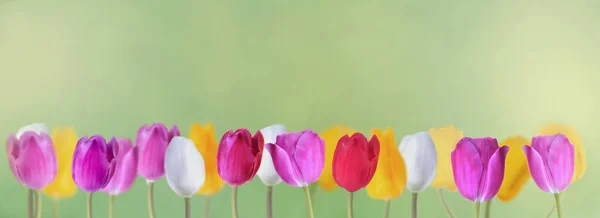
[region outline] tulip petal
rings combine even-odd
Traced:
[[[132,147],[131,140],[123,138],[119,138],[117,141],[119,147],[118,151],[116,164],[114,168],[114,175],[110,179],[109,183],[101,190],[111,195],[118,195],[123,193],[129,189],[132,185],[135,180],[135,176],[137,175],[137,164],[139,152],[138,151],[139,147]]]
[[[305,183],[310,184],[316,181],[320,176],[323,170],[324,164],[324,143],[322,139],[314,132],[309,130],[305,130],[300,138],[299,138],[295,153],[295,159]]]
[[[399,149],[405,161],[407,170],[407,189],[414,193],[421,192],[429,186],[435,177],[435,172],[437,165],[437,155],[434,143],[428,132],[420,132],[415,134],[406,136],[403,138],[400,144]]]
[[[271,186],[278,184],[282,181],[275,169],[272,158],[268,150],[264,150],[260,166],[257,172],[257,174],[262,182],[266,185]],[[275,124],[264,128],[260,130],[264,138],[265,143],[275,143],[277,136],[288,131],[286,129],[282,124]]]
[[[465,137],[458,142],[456,148],[451,154],[452,167],[454,179],[458,189],[462,196],[472,201],[476,201],[479,187],[479,182],[483,172],[483,163],[474,142],[472,142],[470,138]]]
[[[205,181],[204,162],[202,157],[191,140],[184,138],[186,137],[176,136],[171,141],[168,147],[165,158],[165,171],[167,181],[172,190],[182,197],[190,197],[201,188]]]
[[[151,126],[145,125],[141,127],[137,135],[135,144],[140,147],[140,154],[138,164],[138,173],[149,181],[154,181],[164,176],[164,157],[169,141],[169,134],[163,123],[156,123]]]
[[[177,125],[173,125],[169,131],[168,132],[168,142],[170,142],[174,137],[179,136],[181,135],[179,129]]]
[[[339,186],[345,189],[349,192],[354,192],[367,185],[369,181],[362,181],[366,176],[370,174],[370,166],[364,163],[366,162],[370,163],[367,148],[368,150],[367,139],[360,133],[354,133],[351,138],[347,135],[343,136],[339,141],[334,154],[333,163],[333,175],[334,179]]]
[[[10,169],[17,181],[22,184],[21,178],[20,177],[18,173],[16,159],[19,155],[20,151],[19,146],[19,140],[15,137],[16,136],[11,134],[7,139],[6,144],[6,152],[8,156],[8,160]]]
[[[223,137],[217,155],[217,169],[221,178],[229,184],[233,186],[241,185],[253,178],[258,167],[255,165],[257,157],[253,150],[259,150],[252,145],[252,137],[248,130],[240,129],[235,132],[227,132]]]
[[[40,135],[32,131],[28,131],[23,134],[19,142],[22,150],[16,160],[17,170],[23,184],[32,189],[39,190],[46,186],[55,178],[57,171],[57,163],[54,149],[50,137],[44,133]]]
[[[204,184],[200,190],[195,194],[212,195],[218,192],[224,185],[224,181],[219,177],[217,169],[217,162],[216,158],[218,149],[216,140],[215,135],[214,128],[211,122],[206,122],[208,123],[204,126],[196,123],[191,125],[189,132],[189,137],[195,144],[197,149],[203,157],[205,168],[206,178]]]
[[[319,184],[324,191],[330,191],[334,190],[337,186],[333,178],[332,171],[332,162],[338,141],[342,136],[347,135],[351,135],[357,131],[347,127],[339,125],[337,125],[327,129],[319,135],[323,138],[325,145],[325,155],[324,168],[318,181]]]
[[[114,172],[111,168],[113,168],[116,161],[110,160],[107,158],[108,154],[108,147],[114,145],[107,145],[103,137],[96,135],[89,138],[85,137],[81,139],[76,147],[72,166],[73,170],[72,175],[75,184],[83,190],[87,192],[95,192],[100,190],[105,187]]]
[[[265,146],[273,158],[274,166],[277,172],[283,181],[287,183],[288,185],[296,187],[303,187],[308,185],[303,179],[300,171],[291,158],[287,152],[277,144],[269,143],[265,145]]]
[[[450,155],[456,146],[458,141],[463,138],[463,132],[457,129],[452,125],[440,128],[433,128],[429,130],[429,132],[435,144],[438,158],[436,172],[436,176],[433,181],[431,185],[434,187],[447,189],[449,191],[454,191],[457,189],[456,185],[454,181],[452,169],[451,164]]]
[[[373,198],[383,200],[390,200],[397,197],[404,191],[406,182],[406,168],[402,157],[399,151],[396,147],[396,143],[392,129],[388,127],[386,133],[379,129],[373,129],[371,132],[379,138],[381,150],[379,154],[377,167],[373,177],[366,188],[369,195]]]
[[[548,158],[547,162],[555,184],[555,191],[560,192],[568,187],[570,183],[574,173],[574,147],[565,136],[561,134],[556,134],[549,147]]]
[[[540,154],[533,147],[525,145],[522,149],[527,157],[528,162],[529,170],[533,179],[537,186],[545,192],[550,192],[548,193],[554,192],[553,189],[554,186],[549,179],[547,173],[546,167],[544,162]]]
[[[35,133],[39,135],[40,134],[42,133],[49,134],[49,132],[48,128],[45,124],[41,123],[35,123],[23,127],[18,130],[16,134],[16,138],[19,139],[20,139],[22,135],[26,132],[30,131]]]
[[[530,140],[520,136],[512,136],[501,142],[500,145],[507,145],[510,149],[506,158],[505,175],[500,189],[497,195],[498,199],[503,202],[508,202],[514,199],[520,192],[524,186],[525,183],[531,179],[526,157],[525,154],[521,148],[522,146],[531,144]]]
[[[586,156],[584,148],[583,141],[581,137],[577,131],[573,126],[569,125],[564,125],[557,123],[549,123],[544,127],[540,129],[539,134],[543,136],[554,135],[558,133],[564,134],[568,139],[570,143],[574,146],[574,150],[575,154],[574,161],[575,162],[574,171],[572,182],[574,182],[582,178],[585,173],[586,169]]]
[[[481,187],[480,185],[481,190],[479,196],[479,201],[482,202],[488,201],[494,197],[498,192],[503,182],[504,175],[505,169],[505,160],[510,147],[504,146],[498,149],[497,149],[491,157],[488,163],[486,172],[485,173],[485,177],[481,180],[485,181]]]

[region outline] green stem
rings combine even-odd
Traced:
[[[27,189],[27,204],[28,218],[34,218],[34,190],[32,189]]]
[[[231,203],[232,209],[232,218],[238,218],[237,203],[237,198],[238,186],[232,186],[232,205]]]
[[[59,211],[58,200],[57,198],[53,198],[52,200],[53,216],[54,218],[58,218],[59,216]]]
[[[348,218],[352,218],[354,217],[353,214],[353,192],[348,192],[347,210],[347,214]]]
[[[562,218],[563,217],[563,213],[562,209],[561,200],[559,193],[555,193],[557,194],[554,194],[556,205],[557,212],[558,216],[558,218]]]
[[[273,187],[271,186],[266,186],[266,208],[266,217],[268,218],[272,218],[272,199]]]
[[[184,197],[185,207],[185,218],[191,218],[191,199],[190,197],[186,197],[185,199]]]
[[[490,211],[492,199],[488,200],[490,201],[485,202],[485,206],[484,204],[485,210],[484,217],[487,218],[489,218],[491,213],[491,211]]]
[[[438,197],[439,197],[442,204],[446,212],[448,217],[450,218],[454,218],[455,217],[448,204],[445,198],[443,193],[443,189],[439,188],[437,189],[438,193]]]
[[[557,205],[553,204],[551,209],[548,213],[546,217],[549,218],[551,217],[556,208],[556,206]],[[561,201],[564,196],[564,192],[563,192],[561,194],[560,192]]]
[[[384,207],[384,218],[389,218],[390,210],[390,208],[391,200],[385,200]]]
[[[304,188],[303,186],[305,193],[306,197],[306,201],[308,210],[309,218],[314,218],[314,214],[312,204],[310,191],[308,187],[309,186],[305,186]]]
[[[475,205],[475,218],[479,218],[480,216],[479,217],[480,211],[480,202],[476,202]]]
[[[36,218],[41,218],[42,208],[42,201],[41,192],[39,191],[35,191],[36,197]]]
[[[210,204],[211,198],[212,197],[208,196],[205,198],[204,207],[204,216],[205,218],[209,218]]]
[[[148,202],[149,218],[154,218],[156,217],[155,213],[153,196],[153,192],[154,182],[149,182],[151,181],[147,182],[148,188],[147,190]]]
[[[88,193],[87,196],[87,218],[92,218],[92,199],[93,193]]]
[[[412,193],[412,197],[411,212],[411,217],[413,218],[417,218],[417,201],[418,193]]]
[[[108,211],[109,209],[108,215],[109,213],[109,218],[113,218],[114,216],[114,210],[115,200],[116,196],[112,195],[108,195],[109,201],[108,209],[109,207]]]

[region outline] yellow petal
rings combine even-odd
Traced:
[[[523,146],[531,144],[530,140],[520,136],[513,136],[506,139],[500,143],[500,146],[506,145],[509,146],[509,151],[506,158],[505,173],[503,182],[497,196],[500,201],[504,202],[508,202],[514,199],[522,189],[524,185],[531,177],[528,167],[527,159],[522,149]]]
[[[456,183],[455,185],[451,163],[451,153],[454,149],[458,141],[463,138],[463,131],[458,130],[452,125],[450,125],[442,128],[433,128],[429,130],[429,132],[435,144],[438,158],[438,161],[436,171],[436,176],[432,184],[433,187],[444,188],[450,191],[454,191],[457,190]]]
[[[65,198],[73,196],[76,192],[77,188],[72,178],[71,171],[73,155],[77,141],[78,140],[74,129],[70,128],[61,129],[57,126],[52,132],[51,136],[57,157],[58,166],[57,169],[57,174],[53,182],[44,188],[43,192],[47,195],[54,198]]]
[[[324,139],[325,145],[325,159],[324,168],[318,182],[324,191],[330,191],[334,190],[337,186],[333,178],[332,171],[332,167],[333,155],[338,142],[341,137],[345,135],[351,135],[357,131],[347,127],[337,125],[339,126],[333,126],[321,133],[320,137]]]
[[[371,133],[377,136],[380,142],[380,152],[376,171],[372,179],[366,188],[369,195],[373,198],[383,200],[390,200],[399,196],[405,188],[406,182],[406,169],[404,161],[397,147],[392,129],[388,127],[385,133],[380,129],[373,129]]]
[[[572,182],[578,181],[585,173],[586,169],[586,157],[583,142],[580,136],[575,128],[569,125],[564,125],[557,123],[550,123],[544,127],[540,129],[539,134],[542,135],[553,135],[559,133],[565,135],[569,139],[570,143],[574,145],[575,153],[575,159],[574,157],[575,164],[574,173],[573,177]]]
[[[196,123],[192,124],[189,133],[189,139],[193,141],[197,149],[203,157],[205,166],[206,178],[204,185],[202,187],[196,194],[208,195],[212,195],[219,191],[223,187],[224,183],[218,174],[216,165],[217,143],[215,136],[214,128],[212,123],[208,122],[205,127],[201,125]]]

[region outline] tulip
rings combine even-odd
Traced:
[[[477,218],[479,215],[479,203],[488,201],[494,197],[498,192],[503,180],[505,168],[505,162],[506,156],[509,150],[508,146],[498,147],[498,143],[496,139],[491,137],[479,138],[473,138],[465,137],[457,143],[455,150],[451,153],[451,157],[454,179],[458,189],[462,196],[476,203],[476,209],[475,213]]]
[[[165,168],[166,178],[169,185],[174,192],[185,199],[185,218],[191,218],[191,210],[190,197],[201,188],[205,181],[204,162],[201,154],[197,150],[192,140],[187,139],[184,137],[179,136],[172,139],[167,149],[165,159]]]
[[[251,180],[256,174],[260,165],[264,146],[264,140],[260,131],[257,131],[253,137],[247,129],[239,129],[234,132],[231,130],[224,134],[220,142],[217,153],[217,170],[220,177],[227,183],[232,186],[232,214],[233,218],[237,218],[237,187]]]
[[[532,139],[532,146],[524,145],[523,149],[527,157],[529,169],[532,177],[537,186],[544,192],[553,193],[555,196],[558,216],[562,218],[562,210],[560,203],[559,193],[566,189],[569,185],[573,177],[575,164],[574,160],[575,156],[574,147],[565,135],[561,134],[557,134],[549,136],[537,136]]]
[[[33,218],[33,195],[36,191],[38,200],[37,207],[37,217],[41,216],[41,198],[38,191],[51,183],[56,176],[57,172],[57,160],[56,155],[52,141],[48,134],[48,129],[45,124],[37,123],[20,128],[15,135],[11,134],[7,139],[6,144],[6,151],[8,156],[8,160],[10,168],[17,181],[28,188],[27,194],[28,204],[28,216]]]
[[[148,188],[148,192],[149,218],[155,218],[154,204],[153,199],[153,193],[154,181],[160,179],[164,174],[164,158],[169,143],[174,136],[180,136],[180,132],[175,124],[169,131],[166,127],[163,123],[155,123],[150,126],[146,124],[141,127],[138,132],[136,137],[135,146],[139,148],[138,166],[137,170],[139,174],[147,180]]]
[[[525,184],[531,177],[528,167],[527,158],[520,148],[524,145],[528,145],[531,144],[530,140],[520,136],[513,136],[507,138],[499,144],[508,146],[510,149],[507,155],[506,160],[505,173],[503,182],[497,195],[498,199],[503,202],[508,202],[513,200],[523,188]]]
[[[272,196],[273,186],[280,183],[281,179],[277,173],[274,166],[272,158],[268,150],[264,150],[260,166],[257,172],[257,174],[261,181],[266,185],[267,195],[266,199],[267,203],[267,218],[272,218]],[[276,143],[276,137],[281,134],[287,132],[285,126],[278,124],[273,124],[275,125],[268,126],[260,130],[264,138],[265,144],[270,143]]]
[[[113,212],[114,204],[116,196],[121,194],[127,191],[134,184],[137,173],[138,151],[138,147],[132,147],[132,143],[130,139],[124,138],[116,138],[118,148],[115,153],[116,163],[114,170],[115,170],[114,174],[106,186],[101,190],[104,192],[109,194],[109,217],[112,218],[113,216]]]
[[[85,137],[81,138],[77,143],[73,157],[72,168],[72,177],[76,185],[84,191],[88,193],[87,198],[88,218],[91,218],[92,214],[92,194],[104,188],[112,178],[115,172],[115,168],[117,164],[117,158],[119,151],[119,146],[117,140],[113,137],[107,144],[103,137],[99,135],[95,135],[89,138]]]
[[[335,151],[332,166],[333,164],[333,177],[337,184],[349,192],[348,209],[348,217],[352,218],[353,214],[352,205],[353,197],[352,193],[366,186],[371,180],[377,168],[378,161],[380,150],[380,144],[376,135],[372,136],[368,142],[364,135],[360,133],[355,133],[350,137],[347,135],[343,136],[339,141]]]
[[[319,135],[324,139],[325,147],[325,159],[324,168],[322,173],[318,181],[321,188],[325,191],[333,191],[337,186],[333,176],[332,166],[333,158],[336,148],[339,139],[345,135],[351,135],[357,131],[347,127],[338,125],[337,126],[333,126],[327,129]]]
[[[395,137],[392,129],[388,127],[385,133],[380,129],[374,129],[370,132],[378,137],[380,144],[380,148],[378,164],[374,176],[366,188],[369,195],[373,198],[383,200],[385,201],[385,209],[384,213],[386,218],[389,216],[390,201],[400,195],[403,191],[406,185],[406,169],[404,161],[399,151],[396,147]]]
[[[463,131],[458,130],[452,125],[441,128],[431,128],[429,132],[435,145],[437,154],[437,160],[436,175],[431,185],[432,186],[437,188],[439,198],[445,210],[449,217],[454,217],[454,216],[444,197],[443,189],[450,191],[454,191],[457,189],[453,177],[451,165],[450,155],[459,140],[463,138]]]
[[[303,187],[306,195],[310,218],[314,217],[308,186],[317,180],[323,171],[324,163],[324,141],[313,130],[305,130],[300,132],[295,132],[280,134],[277,138],[275,144],[269,143],[265,145],[266,149],[270,152],[277,173],[285,183],[291,186],[298,187]]]

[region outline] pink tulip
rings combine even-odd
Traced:
[[[106,187],[103,188],[102,191],[111,195],[117,195],[121,194],[125,192],[131,187],[135,180],[137,173],[138,147],[132,147],[132,141],[126,138],[118,138],[117,141],[118,145],[118,149],[116,151],[116,163],[114,175],[112,177]]]
[[[174,136],[180,136],[180,132],[175,124],[169,132],[163,123],[155,123],[150,126],[146,125],[142,126],[138,132],[135,143],[136,147],[139,147],[138,173],[143,177],[149,181],[154,181],[159,179],[164,176],[165,172],[164,165],[164,160],[167,148],[170,141]]]
[[[537,186],[545,192],[552,193],[559,193],[568,187],[574,172],[574,147],[569,141],[567,137],[561,134],[554,134],[556,135],[544,136],[537,136],[532,139],[532,145],[530,146],[524,145],[523,149],[527,157],[530,172]]]
[[[19,136],[11,134],[6,141],[6,149],[10,168],[14,176],[22,185],[35,190],[40,190],[52,182],[57,174],[57,162],[56,155],[53,144],[50,137],[45,132],[25,131],[26,132],[16,134]]]

